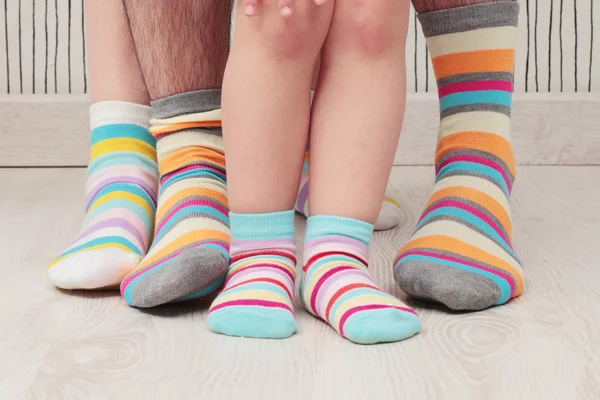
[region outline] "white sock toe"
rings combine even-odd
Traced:
[[[389,230],[397,226],[400,222],[401,217],[401,213],[400,204],[394,199],[387,196],[384,200],[380,213],[374,225],[374,229],[377,231]]]

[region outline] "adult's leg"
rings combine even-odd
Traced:
[[[121,290],[123,297],[131,306],[150,307],[176,300],[184,300],[205,295],[220,288],[229,263],[229,243],[230,239],[224,156],[220,124],[220,88],[228,54],[231,6],[229,1],[199,0],[124,0],[139,60],[152,102],[154,114],[151,131],[156,136],[161,187],[159,196],[153,245],[139,266],[122,281]]]
[[[90,289],[117,286],[126,274],[139,264],[149,245],[154,220],[155,204],[158,188],[155,141],[148,130],[151,113],[148,94],[140,70],[123,5],[121,0],[87,0],[86,9],[90,86],[92,105],[90,109],[91,135],[91,159],[88,171],[86,217],[81,230],[71,246],[51,263],[48,270],[49,279],[59,287],[67,289]]]
[[[435,160],[436,174],[434,193],[428,202],[409,243],[402,248],[395,261],[394,275],[401,287],[409,294],[442,303],[454,310],[477,310],[504,303],[522,293],[524,284],[522,267],[512,245],[511,222],[509,200],[516,173],[510,131],[512,83],[519,7],[516,1],[436,0],[414,0],[430,50],[440,95],[441,123]]]
[[[310,207],[304,256],[305,264],[300,291],[302,300],[308,311],[326,321],[342,336],[359,343],[391,342],[407,338],[420,331],[420,323],[415,313],[396,298],[383,292],[374,281],[367,269],[368,250],[373,230],[382,203],[401,129],[405,103],[405,46],[410,4],[408,0],[382,0],[370,2],[348,0],[336,2],[332,24],[323,51],[321,70],[312,112],[310,147],[311,156],[309,201]]]
[[[312,1],[297,2],[293,18],[285,19],[280,17],[277,0],[264,1],[257,16],[249,18],[239,12],[233,45],[224,85],[224,121],[232,228],[232,261],[224,289],[209,310],[208,323],[214,331],[228,335],[273,338],[288,337],[296,331],[292,300],[294,289],[295,265],[294,207],[309,128],[311,79],[315,63],[329,26],[333,4],[318,7]]]

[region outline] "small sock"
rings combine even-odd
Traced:
[[[113,101],[93,104],[90,108],[91,140],[91,159],[87,172],[86,216],[81,229],[71,246],[50,263],[47,271],[49,279],[60,289],[95,289],[115,287],[140,261],[146,252],[153,227],[158,181],[155,141],[148,129],[151,112],[150,107],[132,103]]]
[[[373,229],[371,224],[353,219],[333,216],[313,216],[308,219],[304,256],[305,262],[300,289],[300,296],[307,310],[328,323],[342,336],[355,343],[368,344],[399,341],[411,337],[420,331],[420,322],[415,312],[396,298],[386,293],[376,285],[368,270],[367,257]]]
[[[208,316],[208,325],[215,332],[232,336],[278,339],[289,337],[297,331],[293,303],[296,259],[295,255],[294,210],[264,214],[239,214],[231,213],[232,235],[231,252],[232,261],[227,275],[224,289],[211,305]]]
[[[399,253],[395,261],[394,275],[403,290],[412,296],[441,303],[454,310],[478,310],[504,303],[522,293],[524,284],[522,266],[512,246],[511,222],[509,200],[516,173],[515,163],[510,134],[510,119],[513,71],[519,4],[511,1],[500,1],[422,14],[419,16],[431,53],[439,89],[441,116],[440,132],[435,161],[437,173],[432,197],[430,198],[410,240]]]
[[[225,166],[220,117],[220,90],[201,90],[167,97],[153,102],[154,117],[151,130],[157,140],[160,180],[160,187],[153,244],[147,255],[135,270],[124,279],[121,285],[121,294],[129,305],[139,307],[152,307],[169,302],[186,300],[210,294],[220,288],[229,262],[229,242],[230,238]]]
[[[399,202],[392,197],[386,196],[383,203],[378,217],[374,225],[374,230],[379,231],[388,230],[398,226],[401,220],[401,207]],[[308,198],[309,164],[309,152],[307,148],[305,155],[300,186],[294,209],[308,218],[309,216]]]

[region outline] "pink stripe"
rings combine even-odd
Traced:
[[[270,267],[263,267],[259,268],[247,268],[243,270],[237,272],[229,277],[226,282],[227,286],[231,286],[240,284],[257,277],[268,277],[277,280],[284,284],[287,282],[287,286],[289,286],[292,290],[294,286],[294,280],[284,271]]]
[[[510,194],[512,190],[512,185],[508,176],[503,168],[502,168],[496,163],[488,159],[483,157],[466,154],[460,154],[455,156],[450,157],[436,167],[436,173],[438,173],[442,168],[451,163],[458,162],[469,162],[481,164],[485,165],[495,170],[501,174],[503,178]]]
[[[170,178],[174,175],[180,174],[188,171],[201,169],[208,170],[225,178],[225,174],[223,172],[211,167],[204,164],[193,164],[195,165],[190,165],[180,169],[175,170],[166,174],[162,176],[161,181],[161,183]]]
[[[500,277],[508,282],[511,288],[511,297],[515,291],[515,287],[514,278],[509,273],[502,271],[497,270],[465,260],[450,256],[425,251],[417,250],[412,250],[402,254],[402,255],[397,262],[400,262],[403,257],[410,255],[417,255],[441,259],[453,262],[470,266],[477,269],[483,270]]]
[[[345,312],[341,318],[339,326],[340,334],[344,337],[344,326],[347,320],[353,315],[358,312],[374,310],[381,309],[394,309],[412,314],[417,316],[416,312],[411,309],[403,307],[398,306],[384,305],[377,304],[375,305],[368,305],[358,306],[350,309]]]
[[[289,252],[292,257],[294,256],[296,245],[295,238],[291,237],[291,238],[272,239],[264,240],[244,240],[232,239],[231,248],[231,255],[236,256],[248,252],[253,252],[263,250],[273,250]]]
[[[346,287],[350,285],[358,283],[374,285],[374,283],[370,275],[366,271],[359,269],[353,269],[349,270],[343,271],[337,273],[336,279],[332,279],[325,282],[323,284],[318,291],[315,304],[323,305],[323,297],[327,295],[327,292],[332,286],[341,281],[345,283],[337,290],[341,290]],[[352,279],[348,279],[347,278],[357,276],[359,278]],[[330,299],[333,296],[329,295]]]
[[[443,201],[430,208],[424,213],[419,221],[419,223],[430,213],[435,210],[444,207],[453,207],[461,209],[467,211],[472,214],[483,220],[499,235],[503,238],[506,244],[512,249],[510,241],[494,222],[486,215],[479,210],[467,204],[454,200],[443,200]]]
[[[319,291],[321,287],[328,278],[337,273],[343,271],[351,269],[355,269],[358,267],[350,266],[339,266],[334,268],[333,268],[328,271],[320,277],[317,283],[313,289],[311,294],[311,298],[310,302],[311,308],[316,314],[320,316],[316,307],[316,301]]]
[[[228,276],[225,285],[235,276],[242,272],[250,269],[261,268],[265,268],[265,267],[273,269],[278,270],[284,273],[289,277],[292,282],[294,281],[294,277],[292,273],[288,269],[275,264],[257,262],[256,264],[251,264],[236,271]]]
[[[243,299],[239,300],[235,300],[222,303],[210,309],[209,314],[223,308],[237,306],[255,306],[271,308],[281,308],[289,311],[293,315],[295,315],[293,309],[287,305],[282,303],[277,302],[254,299]]]
[[[190,247],[186,246],[181,248],[165,257],[127,276],[123,281],[121,285],[122,291],[135,279],[141,275],[154,268],[178,256],[184,249],[188,248]],[[229,250],[226,246],[221,243],[217,241],[204,241],[197,244],[192,247],[199,247],[203,245],[210,244],[216,245],[221,247],[228,252]]]
[[[193,199],[180,204],[169,212],[169,214],[165,215],[157,226],[155,236],[159,235],[162,228],[177,212],[184,208],[191,206],[208,206],[217,210],[227,217],[228,211],[215,202],[202,199]]]
[[[485,81],[480,81],[462,82],[448,85],[443,87],[438,90],[439,96],[441,98],[448,95],[461,92],[477,91],[490,90],[495,90],[504,91],[512,93],[513,91],[513,86],[512,82],[505,81],[499,80],[483,80]]]

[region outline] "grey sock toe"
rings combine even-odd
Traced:
[[[454,310],[472,311],[485,309],[497,303],[501,296],[501,292],[497,285],[487,277],[434,263],[418,261],[408,261],[396,266],[394,270],[394,277],[404,291],[411,296],[441,303]]]
[[[132,293],[132,300],[137,307],[148,308],[167,303],[205,290],[222,278],[227,271],[229,264],[227,257],[218,250],[210,248],[189,248],[183,250],[181,254],[172,262],[161,269],[143,278],[135,287]]]

